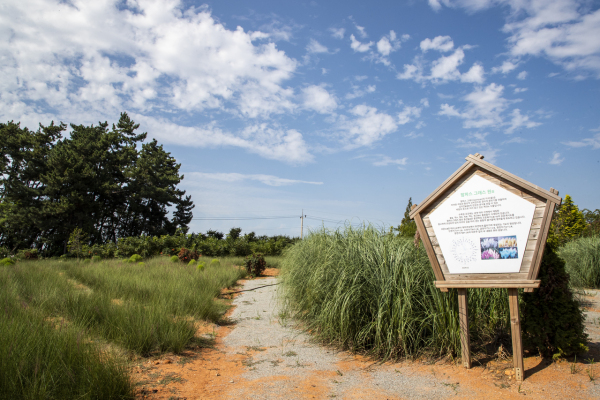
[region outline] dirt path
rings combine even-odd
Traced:
[[[215,347],[145,362],[134,370],[142,384],[139,392],[140,398],[173,399],[322,399],[331,398],[354,399],[421,399],[468,398],[505,399],[520,398],[547,399],[577,399],[600,398],[600,386],[589,377],[600,379],[600,365],[590,369],[590,364],[566,362],[550,363],[540,358],[532,357],[525,358],[526,380],[520,385],[504,371],[512,371],[512,361],[487,361],[468,370],[447,361],[436,364],[406,361],[397,363],[375,364],[370,360],[331,349],[312,343],[310,337],[293,328],[280,312],[276,300],[276,292],[279,286],[270,286],[242,293],[234,300],[235,307],[230,315],[231,325],[218,327],[205,327],[205,331],[213,329],[216,339]],[[600,293],[588,291],[587,304],[590,319],[595,318],[596,325],[590,325],[589,333],[593,342],[589,357],[593,356],[600,348]],[[243,281],[243,290],[276,283],[276,277]]]

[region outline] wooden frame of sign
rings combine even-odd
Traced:
[[[466,162],[443,183],[418,205],[414,205],[409,216],[415,220],[419,234],[423,242],[436,278],[435,284],[442,292],[452,288],[458,289],[459,311],[463,366],[471,368],[470,345],[468,322],[467,288],[508,288],[515,375],[517,380],[522,382],[524,375],[522,342],[518,302],[518,288],[530,292],[539,287],[540,282],[537,278],[554,208],[562,203],[557,190],[552,188],[548,191],[503,170],[483,160],[484,156],[478,154],[466,156]]]

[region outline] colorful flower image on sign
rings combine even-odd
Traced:
[[[480,238],[481,260],[508,259],[518,259],[517,236],[504,236],[502,237],[490,237]]]

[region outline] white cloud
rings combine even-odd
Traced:
[[[282,178],[273,175],[255,174],[225,173],[216,173],[186,172],[185,176],[197,180],[204,180],[208,179],[232,183],[233,182],[240,182],[248,180],[258,181],[269,186],[285,186],[299,183],[303,184],[322,185],[324,182],[318,182],[297,180]]]
[[[358,86],[352,84],[353,92],[346,94],[345,99],[350,100],[361,97],[368,93],[374,93],[376,89],[376,85],[368,85],[366,88],[362,89]]]
[[[562,144],[564,144],[571,147],[585,147],[589,146],[593,149],[600,149],[600,133],[596,133],[593,137],[589,138],[585,138],[579,141],[573,141],[565,142]]]
[[[4,8],[0,16],[0,25],[12,32],[11,40],[0,41],[0,66],[5,77],[0,84],[1,103],[12,102],[14,97],[32,105],[23,114],[40,111],[35,107],[58,109],[61,115],[75,114],[85,109],[84,114],[116,115],[123,109],[145,112],[153,109],[195,112],[212,109],[229,110],[252,118],[293,111],[295,107],[291,100],[294,91],[281,85],[292,76],[298,64],[269,41],[270,35],[262,32],[245,32],[241,27],[230,31],[213,18],[206,7],[184,9],[179,1],[136,3],[137,10],[119,9],[112,3],[76,1],[72,3],[41,0],[33,0],[27,3],[15,2]]]
[[[333,112],[338,106],[336,98],[332,95],[322,86],[310,85],[312,86],[307,87],[302,90],[304,107],[324,114]]]
[[[409,134],[403,135],[406,137],[410,139],[415,139],[421,137],[425,136],[424,135],[422,132],[418,133],[418,134],[414,132],[410,132]]]
[[[340,127],[345,145],[345,149],[351,149],[363,146],[369,146],[378,141],[390,133],[396,131],[397,127],[396,123],[393,117],[385,113],[379,111],[374,107],[363,105],[358,105],[349,111],[355,117],[351,119],[343,118],[340,122]]]
[[[406,157],[399,159],[394,159],[388,156],[384,155],[378,155],[379,159],[373,162],[374,167],[375,166],[379,166],[398,165],[403,166],[407,164],[408,158]]]
[[[429,102],[427,98],[424,98],[420,100],[420,102],[425,108],[429,107]]]
[[[560,158],[560,153],[556,152],[553,152],[553,156],[551,160],[550,159],[549,164],[554,165],[560,165],[564,160],[564,158]]]
[[[465,96],[464,99],[467,103],[464,111],[457,110],[455,107],[446,103],[441,105],[438,115],[442,115],[450,117],[456,117],[464,119],[463,127],[469,129],[493,128],[497,130],[506,125],[505,133],[510,134],[519,128],[533,128],[542,124],[532,120],[526,115],[522,115],[520,109],[513,109],[508,117],[504,113],[510,104],[510,102],[502,96],[505,87],[492,83],[485,87],[476,87],[474,91]]]
[[[484,76],[485,73],[482,65],[476,62],[469,70],[469,71],[465,73],[460,76],[460,80],[463,82],[474,83],[479,83],[479,84],[483,83],[485,79]]]
[[[513,109],[511,115],[512,117],[510,122],[510,126],[506,129],[506,133],[513,133],[517,129],[523,127],[528,128],[532,128],[541,125],[541,123],[529,120],[529,117],[525,115],[521,115],[520,109]]]
[[[518,63],[514,63],[510,61],[504,61],[502,65],[498,67],[493,67],[491,71],[493,74],[498,73],[506,74],[510,72],[518,67]]]
[[[520,72],[517,76],[517,79],[522,80],[526,79],[528,73],[525,71]]]
[[[353,34],[350,36],[351,42],[351,48],[356,52],[367,52],[373,44],[373,42],[371,41],[367,43],[361,43],[360,41],[356,40],[355,36]]]
[[[344,38],[345,30],[344,28],[338,28],[340,29],[333,28],[329,28],[330,32],[332,32],[332,36],[335,38],[339,39],[343,39]]]
[[[433,39],[434,40],[427,38],[420,42],[420,47],[423,52],[427,52],[429,50],[436,50],[442,52],[448,52],[454,48],[454,44],[450,36],[438,36]]]
[[[151,137],[155,137],[163,143],[168,143],[191,147],[239,147],[268,159],[281,161],[292,164],[303,164],[313,161],[314,157],[309,151],[301,133],[293,129],[286,130],[276,127],[270,127],[265,123],[247,126],[238,134],[227,132],[217,127],[214,123],[208,124],[203,127],[192,127],[182,126],[166,120],[137,114],[131,114],[132,119],[140,123],[142,130],[152,132]]]
[[[573,0],[557,0],[551,1],[530,0],[429,0],[429,4],[437,12],[443,5],[447,7],[461,7],[467,9],[470,13],[495,6],[503,7],[507,6],[512,9],[502,30],[509,34],[509,51],[512,56],[519,57],[527,55],[544,56],[567,70],[580,72],[579,76],[584,78],[586,72],[591,72],[596,78],[600,78],[600,9],[592,6],[592,2]]]
[[[514,90],[515,95],[516,94],[524,92],[528,90],[528,88],[520,88],[516,87]]]
[[[364,27],[360,26],[355,23],[354,22],[355,27],[357,30],[361,38],[365,38],[368,37],[368,36]]]
[[[462,49],[457,49],[454,53],[449,56],[444,56],[440,58],[432,63],[430,79],[434,81],[446,81],[455,80],[460,78],[460,73],[457,68],[463,63],[464,57],[464,53]]]
[[[413,120],[413,118],[419,118],[421,113],[421,108],[417,107],[405,106],[403,110],[398,114],[398,124],[403,125],[404,125]]]
[[[328,53],[328,48],[320,43],[314,39],[310,39],[309,43],[306,48],[309,53]]]
[[[401,46],[400,40],[398,40],[395,32],[392,29],[389,34],[382,37],[377,43],[377,49],[379,53],[383,56],[387,57],[391,52],[398,50]]]

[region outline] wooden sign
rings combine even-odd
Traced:
[[[413,206],[410,215],[415,221],[436,277],[435,285],[444,292],[453,287],[458,289],[463,363],[467,369],[471,367],[468,325],[467,288],[508,288],[515,373],[517,381],[523,380],[523,364],[521,334],[518,306],[518,288],[531,291],[539,286],[538,274],[554,207],[560,205],[562,200],[555,189],[545,190],[499,168],[483,160],[482,154],[466,156],[466,162],[440,186],[418,205]]]

